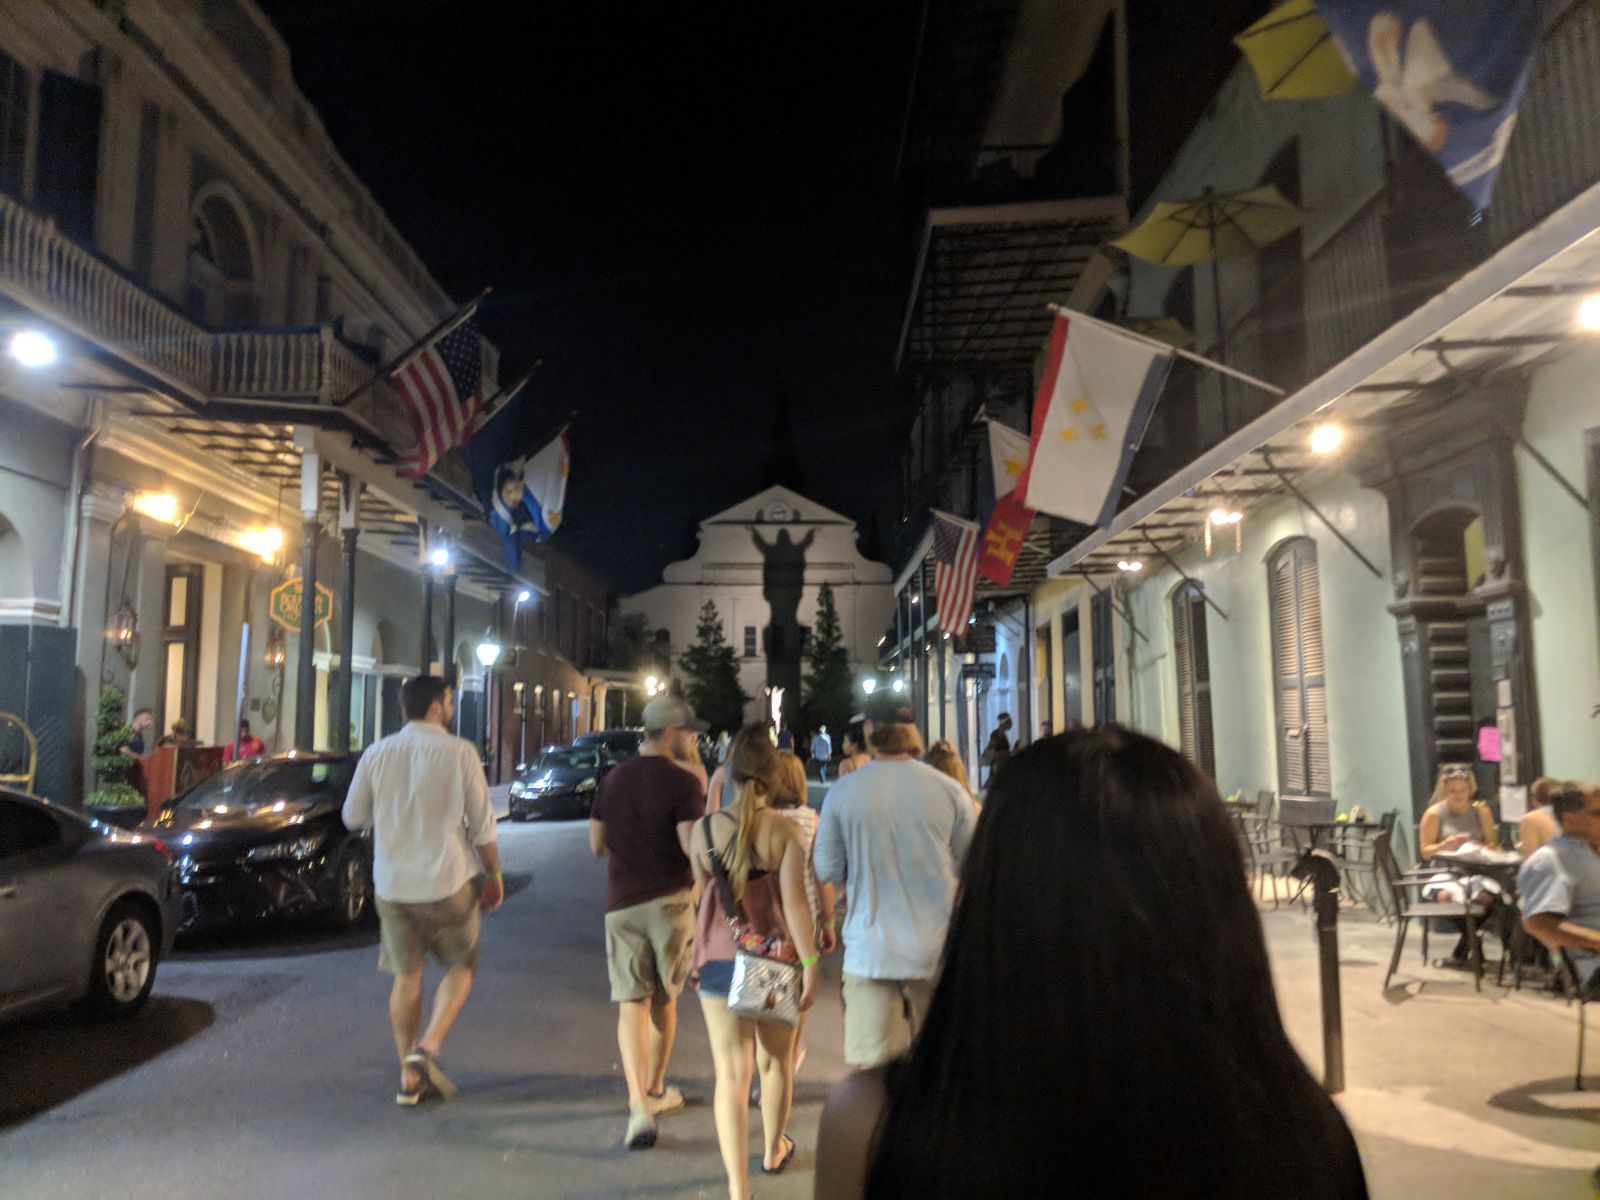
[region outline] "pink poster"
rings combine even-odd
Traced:
[[[1478,740],[1477,751],[1480,761],[1497,763],[1501,761],[1500,733],[1498,727],[1494,725],[1488,725],[1478,729]]]

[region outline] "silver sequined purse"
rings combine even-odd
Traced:
[[[727,1000],[728,1011],[734,1015],[793,1028],[798,1025],[801,1016],[802,972],[797,963],[775,959],[743,947],[753,941],[745,924],[740,918],[725,866],[716,852],[710,834],[710,816],[706,820],[707,855],[719,890],[719,898],[732,933],[736,949],[732,977]]]

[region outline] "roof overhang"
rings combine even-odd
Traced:
[[[1298,424],[1311,418],[1333,416],[1355,423],[1385,407],[1454,378],[1529,366],[1596,335],[1580,333],[1575,326],[1576,291],[1600,290],[1600,186],[1592,186],[1370,341],[1129,505],[1106,527],[1096,530],[1048,565],[1052,576],[1089,568],[1114,568],[1118,555],[1149,552],[1153,538],[1171,548],[1202,533],[1209,504],[1192,504],[1192,492],[1204,496],[1228,488],[1242,472],[1266,470],[1266,463],[1290,476],[1311,466],[1303,439],[1285,436]],[[1260,497],[1287,490],[1273,469],[1261,486]]]

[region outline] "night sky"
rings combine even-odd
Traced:
[[[493,285],[480,324],[501,349],[503,381],[541,358],[519,420],[531,440],[575,411],[573,470],[565,523],[555,541],[624,594],[653,584],[666,563],[693,551],[696,522],[765,486],[784,437],[803,493],[862,522],[895,506],[908,412],[898,406],[892,366],[911,248],[893,173],[914,43],[916,0],[809,0],[802,4],[678,5],[462,0],[266,0],[261,4],[290,44],[295,76],[342,153],[445,289],[461,300]],[[1226,39],[1266,6],[1230,0],[1175,14],[1160,0],[1133,0],[1135,196],[1148,189],[1234,58]]]

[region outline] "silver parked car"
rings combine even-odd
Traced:
[[[0,1022],[42,1008],[76,1001],[94,1016],[129,1016],[143,1005],[153,985],[158,962],[170,948],[181,919],[182,903],[174,866],[163,844],[150,838],[104,828],[77,813],[32,796],[0,788]]]

